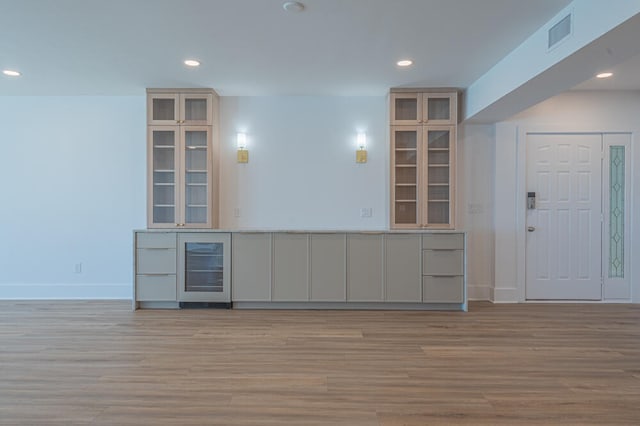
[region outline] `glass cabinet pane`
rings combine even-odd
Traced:
[[[428,130],[428,148],[431,150],[440,149],[447,150],[449,149],[450,131],[448,130]]]
[[[395,98],[395,120],[403,120],[418,121],[418,98]]]
[[[153,98],[152,101],[152,120],[157,121],[174,121],[178,118],[175,117],[175,99],[169,98]]]
[[[417,149],[417,142],[418,132],[415,130],[395,130],[395,149]]]
[[[207,121],[207,98],[185,98],[184,103],[184,117],[185,121]]]
[[[185,273],[184,288],[186,292],[223,292],[224,288],[224,258],[223,243],[185,242]]]
[[[450,120],[450,101],[449,97],[444,97],[440,98],[436,97],[429,97],[427,104],[427,118],[429,121],[436,120]]]
[[[394,146],[394,166],[395,180],[393,188],[394,194],[394,212],[396,224],[417,224],[417,219],[418,199],[417,195],[418,181],[418,145],[420,132],[417,127],[402,129],[395,129],[393,134]],[[397,99],[397,101],[411,101],[416,102],[416,99]],[[407,119],[405,114],[404,118],[396,116],[396,119]]]
[[[430,167],[428,170],[428,180],[429,184],[449,184],[449,166],[444,167]]]
[[[152,134],[153,158],[152,162],[153,166],[152,174],[153,184],[152,196],[153,210],[153,223],[174,223],[176,210],[175,199],[175,178],[176,132],[171,130],[154,130]]]
[[[417,224],[417,202],[395,202],[395,220],[396,224]]]
[[[427,200],[426,219],[426,223],[436,225],[449,224],[450,218],[450,177],[449,179],[451,156],[450,158],[451,135],[451,131],[444,129],[431,129],[427,131],[427,183],[426,194]],[[444,98],[447,102],[448,109],[448,98]],[[434,99],[441,100],[439,97]],[[432,97],[429,102],[433,101]]]
[[[185,133],[185,185],[184,189],[185,193],[185,223],[207,223],[209,209],[208,204],[208,154],[207,150],[208,132],[204,130],[187,130]]]
[[[428,202],[428,222],[431,224],[449,224],[449,202]]]

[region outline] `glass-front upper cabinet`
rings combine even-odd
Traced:
[[[148,221],[161,226],[173,227],[177,221],[178,207],[177,175],[179,168],[178,133],[176,129],[159,126],[151,126],[149,129],[150,151],[148,155],[149,166],[148,167],[150,175],[148,179],[150,183],[149,193],[150,205],[148,209],[149,216]]]
[[[449,227],[453,222],[453,195],[454,189],[452,185],[454,178],[453,174],[454,170],[452,158],[453,152],[453,142],[455,135],[455,129],[451,126],[430,126],[426,131],[426,148],[424,152],[425,158],[423,162],[426,166],[426,171],[424,175],[423,196],[426,206],[422,220],[423,224],[438,227]]]
[[[411,92],[401,91],[390,93],[391,146],[391,228],[440,228],[449,229],[454,227],[455,157],[457,110],[457,92]]]
[[[423,113],[423,123],[436,125],[441,124],[456,124],[455,120],[456,120],[457,115],[456,111],[457,105],[456,99],[458,94],[452,93],[422,93],[422,99],[423,105],[422,109]]]
[[[443,124],[456,124],[455,121],[457,114],[457,93],[437,93],[398,92],[391,94],[391,125],[398,125]]]
[[[172,93],[167,89],[148,89],[148,122],[153,124],[148,124],[148,228],[213,228],[217,226],[217,217],[216,213],[218,193],[216,174],[217,141],[216,134],[217,128],[209,124],[215,121],[212,111],[217,111],[217,95],[211,90],[187,90],[186,92]]]
[[[211,177],[210,144],[210,133],[207,127],[199,126],[182,127],[184,144],[183,149],[183,179],[182,183],[184,196],[182,202],[182,206],[184,214],[183,222],[185,227],[192,225],[201,225],[209,228],[211,217],[210,210],[212,204],[210,186]]]
[[[422,93],[391,93],[391,124],[396,125],[417,125],[422,123]]]
[[[392,194],[393,198],[392,213],[396,225],[414,227],[418,224],[419,212],[418,193],[420,172],[418,160],[421,156],[421,148],[422,130],[420,126],[397,126],[392,130],[392,144],[394,148],[392,152],[392,177],[393,183]]]
[[[214,110],[213,95],[209,93],[188,92],[184,93],[178,93],[167,91],[163,89],[152,89],[148,91],[147,109],[148,125],[173,125],[177,124],[192,125],[213,125],[214,115]]]

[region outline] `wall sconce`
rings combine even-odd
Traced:
[[[237,163],[248,163],[249,155],[247,148],[247,137],[246,133],[238,132],[236,136],[237,150]]]
[[[357,134],[357,142],[356,159],[356,163],[367,163],[366,137],[366,133],[361,132]]]

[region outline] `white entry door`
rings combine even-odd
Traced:
[[[528,134],[526,142],[527,148],[527,193],[535,193],[535,206],[527,209],[526,274],[526,300],[602,300],[601,272],[602,228],[602,135],[584,134]]]

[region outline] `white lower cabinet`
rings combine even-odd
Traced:
[[[421,289],[422,285],[421,258],[421,236],[414,234],[389,234],[385,236],[385,301],[392,302],[416,302],[418,303],[422,301]]]
[[[175,301],[177,300],[176,286],[176,274],[155,275],[138,275],[136,284],[137,288],[137,292],[136,293],[138,301],[160,301],[164,302]]]
[[[310,234],[310,300],[316,302],[342,302],[346,301],[346,234]]]
[[[189,302],[234,302],[239,307],[322,307],[335,308],[346,307],[412,309],[430,308],[466,309],[465,272],[465,239],[463,233],[375,232],[324,233],[280,232],[142,232],[135,233],[135,306],[155,306],[149,302],[166,303],[168,307],[177,307]]]
[[[384,300],[384,285],[383,262],[384,255],[383,242],[384,244],[383,234],[348,234],[347,239],[347,301],[354,302],[380,302]]]
[[[136,233],[134,238],[135,250],[134,304],[140,302],[177,302],[176,281],[176,273],[177,269],[176,260],[176,233],[169,232],[167,233]]]
[[[464,234],[435,234],[433,235],[423,235],[423,251],[422,255],[423,271],[423,303],[465,303],[465,284],[464,279],[465,273]]]
[[[423,297],[425,302],[434,303],[463,303],[464,299],[464,285],[462,276],[423,276]]]
[[[272,263],[271,259],[272,239],[271,233],[233,233],[232,242],[232,300],[243,302],[267,302],[271,300],[271,275]]]
[[[303,301],[309,301],[309,234],[282,233],[273,234],[273,270],[272,301],[284,301],[288,302]]]

